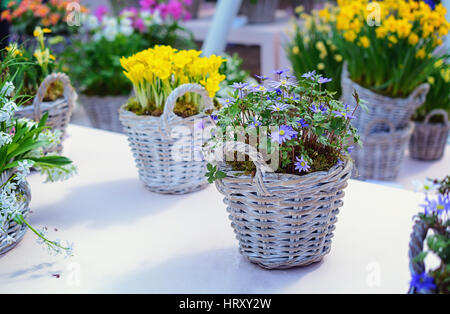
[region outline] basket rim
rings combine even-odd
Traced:
[[[41,103],[41,110],[45,110],[52,109],[60,105],[68,103],[68,101],[63,97],[59,97],[59,98],[53,101],[46,101]],[[15,111],[18,112],[30,112],[34,113],[34,107],[32,103],[31,105],[23,106],[18,106],[18,109]]]
[[[392,141],[394,137],[395,138],[404,138],[409,136],[413,133],[415,126],[414,124],[411,120],[406,127],[402,128],[396,128],[398,129],[391,131],[393,132],[379,132],[371,134],[370,133],[367,137],[363,138],[363,145],[367,143],[367,142],[371,143],[373,142],[388,141]]]
[[[155,117],[157,116],[145,115],[138,115],[131,111],[124,109],[127,104],[123,104],[119,109],[119,113],[121,117],[126,118],[130,120],[136,120],[141,122],[150,121],[156,121],[161,119],[161,116]],[[189,117],[183,118],[177,115],[173,115],[176,116],[171,120],[174,121],[186,121],[186,122],[194,120],[198,118],[198,119],[202,119],[208,116],[204,113],[200,113]]]
[[[314,181],[319,181],[336,173],[343,172],[347,170],[350,172],[352,170],[354,162],[350,157],[344,159],[344,164],[336,164],[327,171],[318,171],[304,175],[300,176],[295,174],[277,173],[264,173],[264,181],[269,180],[274,182],[270,183],[265,183],[267,187],[275,186],[277,183],[277,181],[283,181],[284,183],[295,184],[295,183],[308,181],[310,179],[314,179]],[[224,170],[228,177],[218,180],[230,180],[234,181],[239,180],[244,181],[253,180],[253,177],[250,175],[234,175],[237,174],[242,174],[242,171],[233,171],[229,165],[225,162],[221,162],[218,164],[220,170]],[[288,180],[281,180],[286,179]]]

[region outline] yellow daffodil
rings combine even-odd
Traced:
[[[428,83],[431,85],[433,85],[435,82],[435,78],[431,76],[430,75],[427,79]]]
[[[323,63],[318,63],[317,65],[317,69],[320,70],[324,70],[325,68],[325,64]]]
[[[370,41],[368,37],[367,36],[364,36],[360,37],[359,41],[359,45],[365,48],[369,48],[370,46]]]

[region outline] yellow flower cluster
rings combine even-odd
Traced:
[[[210,97],[214,97],[219,88],[219,84],[226,78],[218,72],[220,67],[225,60],[222,57],[213,55],[209,57],[200,57],[201,51],[193,50],[178,50],[168,46],[156,46],[153,48],[147,49],[127,58],[122,57],[120,61],[123,68],[125,69],[124,73],[132,82],[139,102],[144,107],[150,102],[156,105],[157,107],[162,108],[166,99],[172,90],[181,85],[187,83],[199,83],[205,87],[208,92]]]
[[[336,18],[336,28],[343,33],[344,38],[348,41],[353,42],[358,39],[358,45],[366,48],[370,46],[369,38],[363,39],[363,35],[368,33],[374,28],[376,38],[381,39],[387,38],[390,46],[397,44],[402,39],[407,39],[410,45],[415,46],[421,42],[421,39],[430,39],[434,47],[442,44],[442,37],[449,33],[450,25],[445,19],[446,9],[442,4],[436,4],[434,11],[423,1],[391,0],[381,0],[377,1],[361,0],[337,0],[339,11]],[[368,25],[367,21],[377,17],[378,12],[379,14],[380,26],[372,26]],[[418,52],[418,58],[424,57],[422,52]]]
[[[46,68],[47,66],[50,62],[50,60],[55,60],[55,58],[50,52],[49,48],[46,48],[45,45],[44,39],[45,33],[51,33],[51,30],[47,28],[42,29],[41,27],[36,27],[34,30],[33,34],[39,42],[39,48],[36,49],[33,54],[37,61],[40,66]]]

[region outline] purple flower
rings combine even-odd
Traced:
[[[260,126],[261,124],[261,122],[257,121],[256,117],[253,117],[253,121],[252,122],[249,126],[249,128],[255,128]]]
[[[290,71],[289,69],[281,69],[279,70],[273,70],[273,73],[277,75],[281,75]]]
[[[343,161],[340,159],[338,159],[337,164],[338,165],[343,165]]]
[[[204,121],[203,119],[201,120],[195,125],[196,129],[201,130],[203,130],[206,126]]]
[[[268,85],[272,88],[277,89],[291,87],[296,87],[298,83],[296,79],[293,77],[283,77],[285,78],[281,78],[279,81],[273,80],[269,80]]]
[[[331,78],[327,78],[321,77],[318,79],[318,83],[321,84],[327,83],[332,81],[332,80]]]
[[[434,278],[430,276],[427,275],[425,271],[421,274],[414,274],[410,283],[410,286],[416,289],[417,291],[422,292],[428,292],[431,290],[436,289],[436,286],[434,282]]]
[[[235,89],[237,89],[241,90],[245,88],[250,84],[248,83],[238,82],[240,83],[235,83],[231,86]]]
[[[351,154],[353,152],[354,146],[349,146],[347,150],[348,154]]]
[[[333,112],[336,118],[337,117],[341,117],[345,119],[349,119],[350,120],[356,118],[349,112],[342,111],[344,112],[337,111],[333,111]]]
[[[314,70],[315,71],[305,73],[301,76],[304,78],[310,79],[314,81],[315,80],[314,76],[316,75],[316,71]]]
[[[288,108],[289,106],[289,104],[275,103],[277,104],[274,104],[268,107],[273,111],[271,112],[279,112],[284,110]]]
[[[320,104],[319,109],[322,113],[326,113],[327,112],[327,108],[323,105],[321,105]]]
[[[272,141],[275,141],[281,144],[288,140],[292,140],[291,139],[296,137],[297,136],[297,132],[293,130],[293,128],[287,125],[282,125],[279,129],[279,130],[271,134],[271,137]]]
[[[450,200],[448,196],[444,196],[440,194],[437,198],[438,199],[434,199],[430,200],[427,195],[426,199],[426,204],[420,206],[424,207],[424,211],[425,215],[434,214],[438,214],[436,215],[440,216],[450,211]]]
[[[297,162],[293,165],[295,165],[295,170],[298,170],[300,172],[308,172],[310,168],[310,167],[307,162],[307,161],[304,160],[303,155],[300,160],[297,156],[296,158]]]
[[[435,5],[436,5],[434,1],[432,0],[424,0],[424,2],[430,6],[431,10],[435,10]]]
[[[255,75],[256,79],[257,78],[262,82],[263,82],[268,79],[269,79],[269,77],[262,75],[263,76]]]
[[[316,105],[312,105],[311,104],[310,109],[313,113],[319,113],[320,112],[319,108],[316,107]]]
[[[218,120],[218,116],[214,114],[210,115],[211,119],[215,122],[219,121]]]
[[[309,126],[309,124],[304,120],[306,119],[301,118],[300,120],[296,121],[297,123],[301,125],[302,128],[305,128]]]
[[[255,92],[259,92],[264,93],[268,91],[268,89],[263,85],[260,85],[252,87],[252,91]]]
[[[230,98],[226,98],[228,99],[224,99],[220,100],[220,104],[224,107],[225,107],[225,108],[234,103],[234,99]]]

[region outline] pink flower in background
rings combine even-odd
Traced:
[[[103,18],[103,17],[108,11],[107,7],[103,5],[100,5],[94,12],[94,14],[99,21],[101,22]]]
[[[119,14],[121,15],[125,14],[129,14],[132,17],[134,17],[138,15],[138,9],[134,7],[130,7],[123,9],[121,13]]]
[[[133,27],[138,30],[142,33],[145,31],[145,26],[144,21],[140,18],[138,18],[133,21]]]
[[[146,10],[153,11],[155,5],[156,3],[157,5],[156,0],[141,0],[139,3],[141,7],[141,9]]]
[[[192,0],[184,0],[184,3],[189,6],[190,5],[192,4]]]

